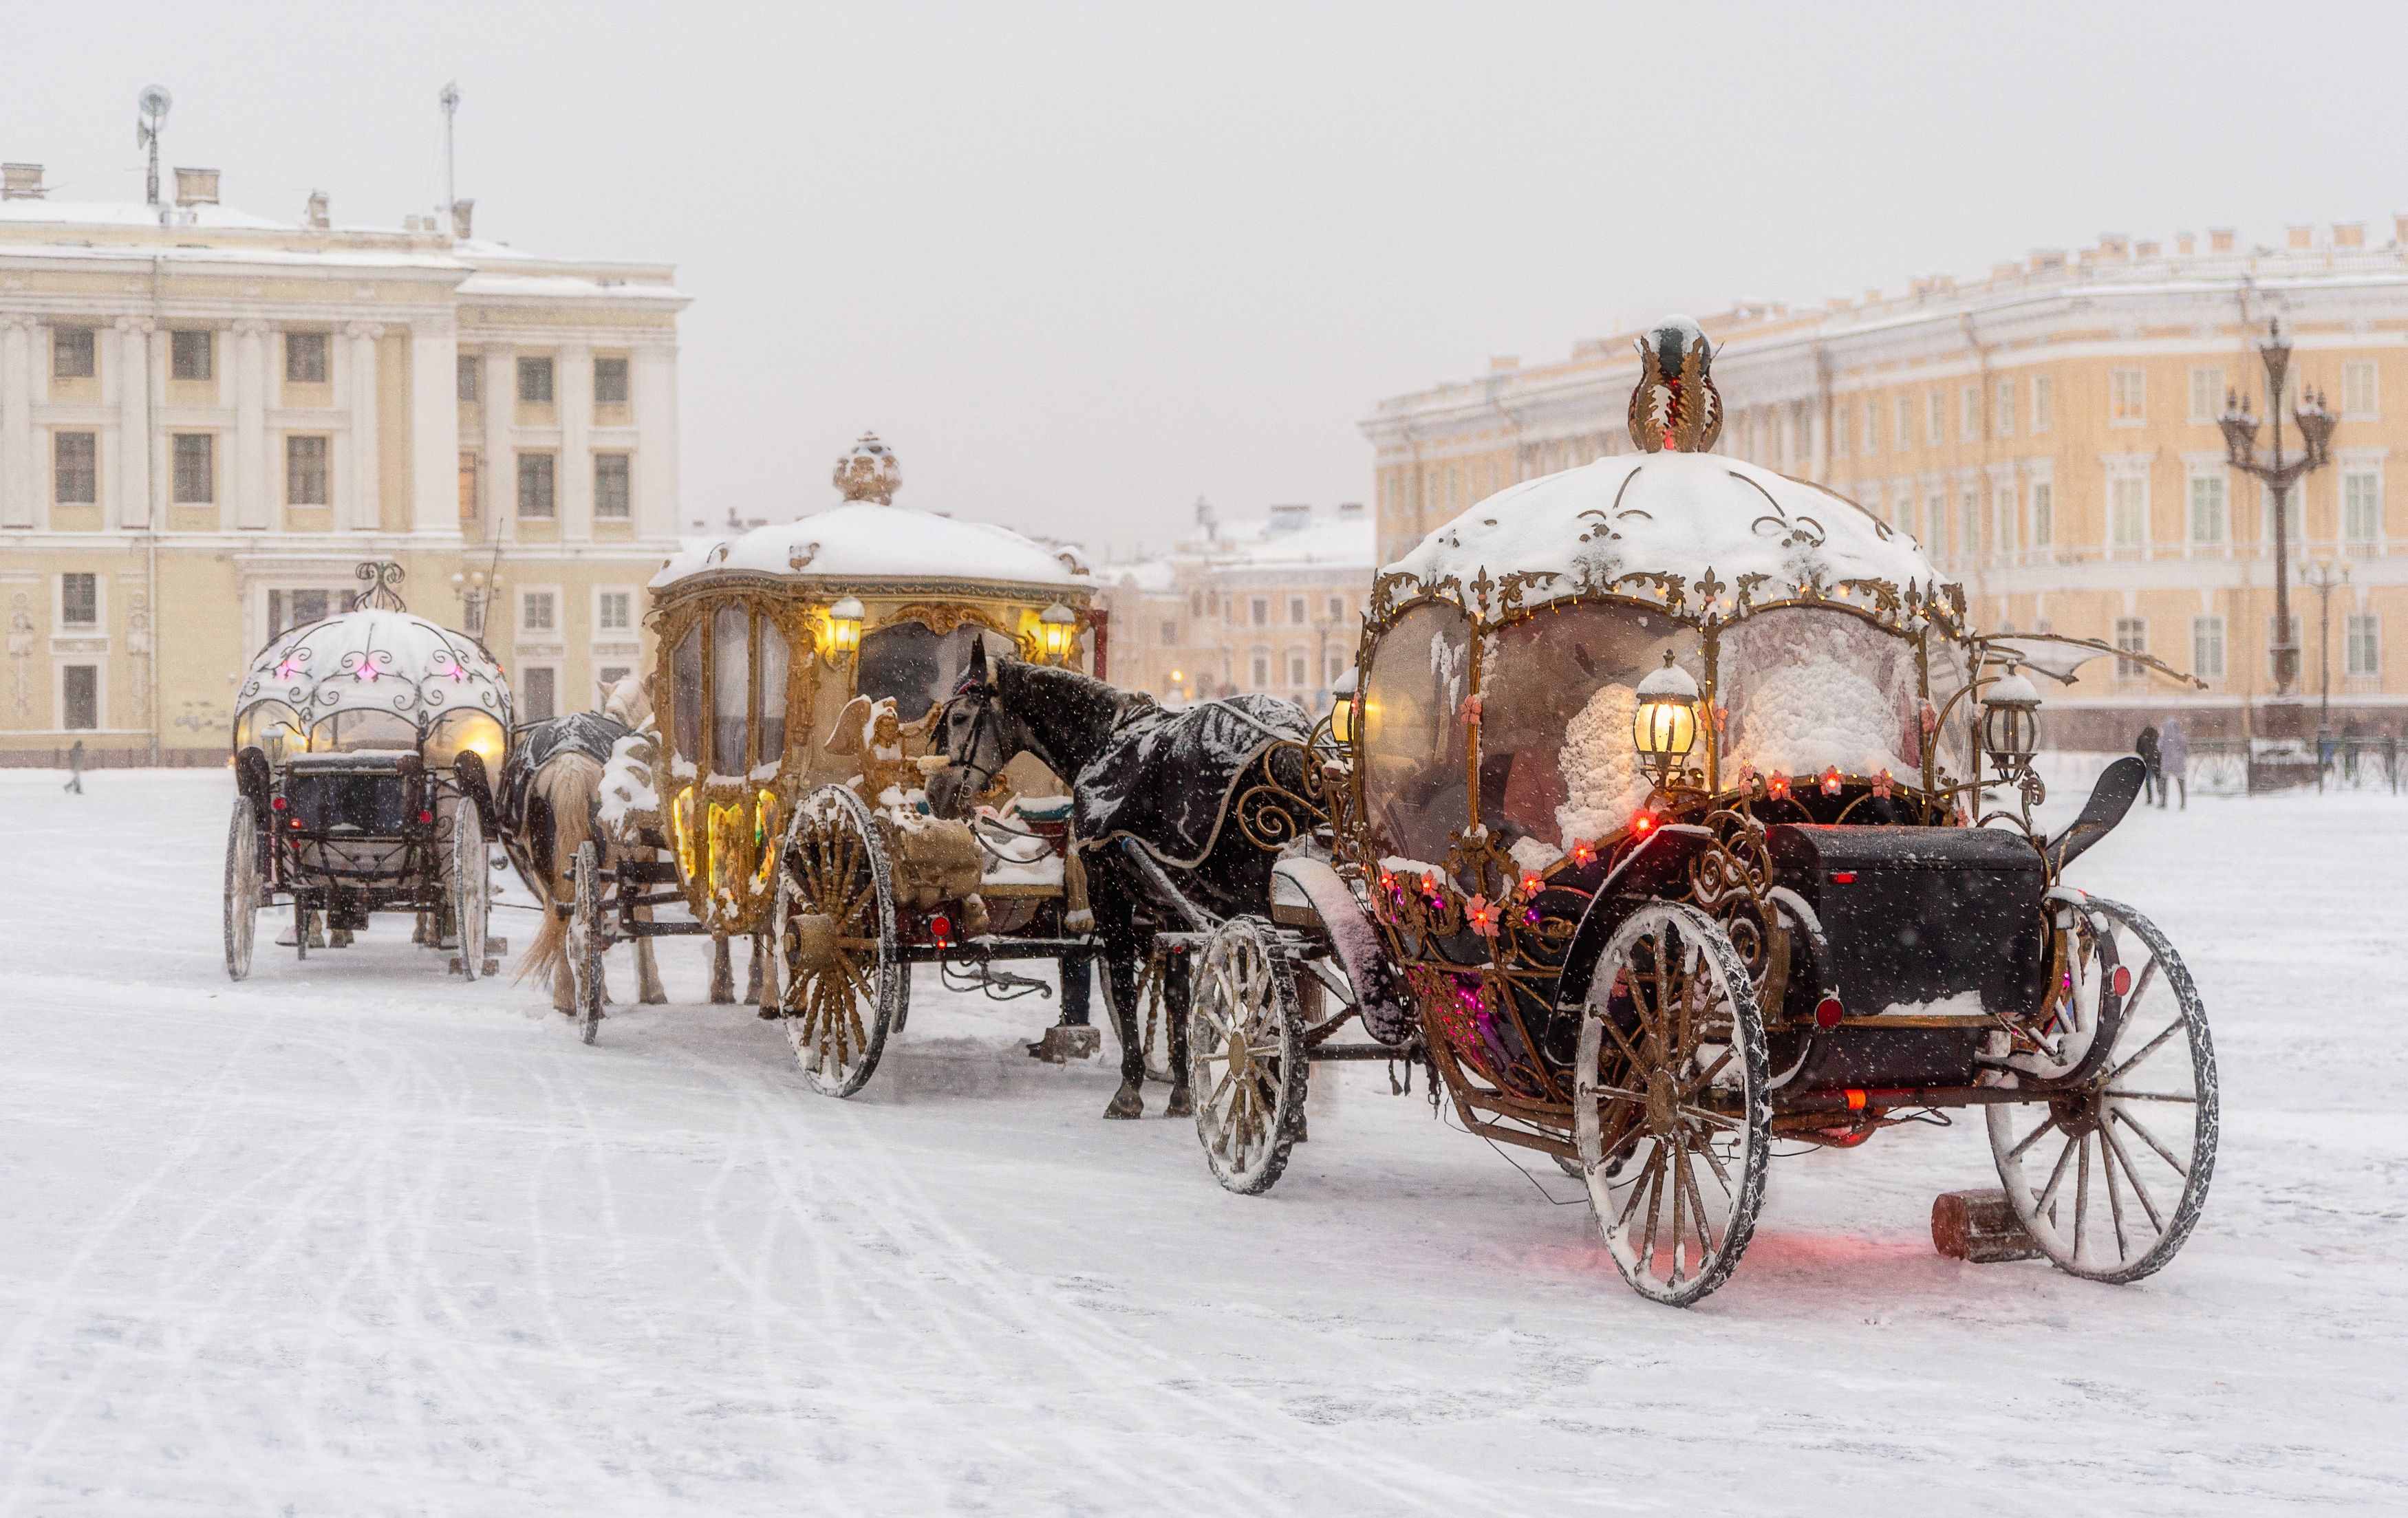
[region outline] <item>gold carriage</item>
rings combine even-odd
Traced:
[[[991,968],[996,959],[1083,956],[1089,940],[1061,925],[1076,878],[1061,862],[1068,810],[1063,783],[1031,758],[1014,761],[988,796],[995,809],[975,823],[939,823],[922,805],[919,784],[935,714],[961,679],[975,643],[1002,655],[1101,672],[1107,623],[1075,551],[1042,545],[1009,529],[895,506],[900,468],[887,446],[867,434],[836,465],[839,505],[792,523],[761,527],[674,558],[652,580],[653,730],[625,742],[605,782],[604,827],[627,849],[613,869],[580,855],[569,951],[587,1040],[603,1010],[598,956],[611,940],[695,932],[716,939],[712,999],[734,1000],[730,939],[752,938],[751,989],[764,1017],[783,1018],[814,1085],[846,1095],[868,1079],[885,1038],[907,1014],[910,963],[937,960],[993,988],[1036,985]],[[692,921],[646,922],[644,909],[677,905]]]
[[[1241,1193],[1267,1189],[1283,1165],[1321,1026],[1313,971],[1342,968],[1348,1009],[1398,1056],[1425,1061],[1467,1129],[1551,1158],[1585,1184],[1609,1253],[1642,1295],[1684,1306],[1723,1282],[1752,1234],[1772,1140],[1850,1148],[1885,1129],[1975,1107],[1985,1112],[2010,1219],[1993,1232],[2079,1276],[2126,1282],[2155,1271],[2182,1245],[2203,1201],[2216,1138],[2215,1075],[2202,1006],[2177,955],[2144,918],[2066,883],[2065,867],[2122,818],[2140,784],[2136,759],[2112,766],[2080,818],[2053,837],[2038,829],[2034,672],[2058,676],[2114,650],[2069,639],[1978,636],[1961,595],[1905,533],[1825,489],[1712,453],[1713,410],[1702,337],[1674,321],[1657,328],[1632,422],[1640,451],[1511,487],[1436,531],[1374,582],[1354,691],[1321,753],[1336,813],[1325,857],[1294,852],[1276,867],[1268,916],[1224,923],[1205,946],[1189,1024],[1199,1135],[1217,1178]]]

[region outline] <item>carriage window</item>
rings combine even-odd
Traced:
[[[320,719],[311,729],[309,749],[315,752],[351,752],[375,751],[413,751],[420,741],[412,723],[394,712],[370,709],[340,711]]]
[[[1651,781],[1639,763],[1632,738],[1637,683],[1660,664],[1666,651],[1703,682],[1698,634],[1646,609],[1598,603],[1529,617],[1498,631],[1484,646],[1481,780],[1481,814],[1524,868],[1541,871],[1581,841],[1594,841],[1620,832],[1651,793]]]
[[[692,762],[699,763],[701,745],[702,662],[700,645],[701,627],[698,622],[690,625],[676,647],[672,661],[669,696],[671,705],[674,753]]]
[[[1461,612],[1445,605],[1426,605],[1406,613],[1383,637],[1371,663],[1364,697],[1362,751],[1365,764],[1365,795],[1374,843],[1383,856],[1401,857],[1428,865],[1443,860],[1451,846],[1451,834],[1468,824],[1468,778],[1461,706],[1469,692],[1468,625]]]
[[[747,769],[748,709],[750,704],[750,659],[751,618],[746,604],[738,601],[721,606],[712,615],[712,719],[711,772],[738,777]]]
[[[235,742],[236,750],[255,746],[261,749],[271,766],[281,766],[290,755],[303,751],[305,744],[301,719],[294,708],[282,702],[262,702],[246,709],[237,720]]]
[[[1795,607],[1761,613],[1727,628],[1721,639],[1717,699],[1729,712],[1723,759],[1726,778],[1742,763],[1763,773],[1816,774],[1835,766],[1845,776],[1870,778],[1885,770],[1911,783],[1919,778],[1919,686],[1914,644],[1846,612]]]
[[[462,709],[447,713],[433,726],[421,750],[428,766],[438,768],[453,767],[461,752],[475,751],[486,766],[489,776],[497,774],[507,748],[501,723],[493,715],[482,710]]]
[[[924,716],[935,698],[934,691],[942,672],[942,639],[932,629],[917,622],[901,622],[881,628],[863,638],[858,656],[855,692],[875,700],[890,697],[896,701],[898,718],[907,723]]]
[[[759,622],[760,695],[759,735],[759,757],[762,765],[781,762],[785,746],[789,652],[786,637],[775,621],[765,613]]]

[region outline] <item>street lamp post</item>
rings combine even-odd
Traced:
[[[2318,785],[2321,790],[2330,736],[2329,710],[2329,601],[2334,589],[2348,582],[2350,572],[2348,565],[2320,560],[2302,569],[2302,584],[2320,593],[2319,664],[2320,692],[2317,731]]]
[[[2275,320],[2270,321],[2268,336],[2257,343],[2266,375],[2269,415],[2272,424],[2271,458],[2262,462],[2256,458],[2256,436],[2259,423],[2248,402],[2229,388],[2227,408],[2218,420],[2227,443],[2229,466],[2261,480],[2272,494],[2275,545],[2275,642],[2272,650],[2277,694],[2289,695],[2298,678],[2300,652],[2292,632],[2288,591],[2288,515],[2290,488],[2304,475],[2329,463],[2328,446],[2336,419],[2320,393],[2302,390],[2294,419],[2300,432],[2304,451],[2286,460],[2282,442],[2282,397],[2293,351]]]

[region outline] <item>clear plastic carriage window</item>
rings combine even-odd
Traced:
[[[740,777],[747,769],[748,710],[751,698],[751,617],[748,606],[739,601],[722,605],[712,613],[712,773]]]
[[[1481,816],[1525,869],[1542,870],[1583,841],[1594,842],[1620,832],[1647,799],[1653,786],[1633,747],[1636,686],[1670,652],[1703,684],[1699,634],[1651,609],[1595,602],[1540,613],[1505,626],[1483,641]]]
[[[1428,603],[1405,613],[1383,636],[1373,655],[1364,691],[1362,746],[1367,818],[1375,846],[1383,858],[1401,858],[1427,866],[1442,861],[1452,847],[1451,835],[1468,824],[1469,780],[1462,707],[1469,689],[1469,626],[1462,613],[1451,606]]]
[[[417,750],[420,737],[412,722],[397,713],[373,709],[341,710],[318,720],[311,729],[309,750],[318,753]]]
[[[785,746],[787,703],[790,654],[786,637],[777,622],[765,610],[758,622],[760,665],[759,763],[773,764],[782,761]]]
[[[299,712],[284,702],[259,702],[246,709],[237,720],[235,740],[236,751],[257,746],[271,766],[281,766],[290,755],[304,752],[307,742]]]
[[[1788,608],[1759,613],[1724,630],[1719,647],[1717,702],[1728,709],[1722,761],[1727,782],[1741,764],[1765,774],[1819,774],[1835,767],[1845,777],[1870,779],[1885,770],[1902,782],[1920,783],[1920,685],[1914,643],[1847,612],[1828,609]]]
[[[702,684],[701,627],[698,622],[689,626],[676,647],[671,663],[670,692],[672,739],[675,754],[697,765],[701,757],[701,722]]]
[[[873,700],[894,698],[899,720],[910,723],[924,714],[934,698],[934,690],[942,671],[942,638],[924,623],[906,621],[882,627],[865,637],[858,651],[855,692]]]
[[[475,752],[485,765],[489,776],[496,776],[506,752],[506,736],[500,721],[488,711],[463,709],[446,714],[434,724],[421,748],[427,766],[437,768],[453,767],[461,752]]]

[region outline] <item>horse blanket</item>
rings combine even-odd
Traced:
[[[495,788],[495,804],[505,836],[520,835],[525,826],[527,804],[535,776],[544,764],[563,752],[581,752],[607,766],[618,738],[630,731],[624,723],[596,712],[580,712],[540,723],[522,732],[504,764]]]
[[[1148,701],[1132,702],[1116,722],[1110,741],[1075,777],[1073,831],[1082,851],[1127,837],[1163,865],[1193,869],[1212,851],[1240,786],[1267,751],[1283,742],[1303,743],[1313,724],[1304,709],[1289,700],[1264,695],[1244,695],[1170,710]],[[1301,777],[1285,776],[1283,782],[1294,787]]]

